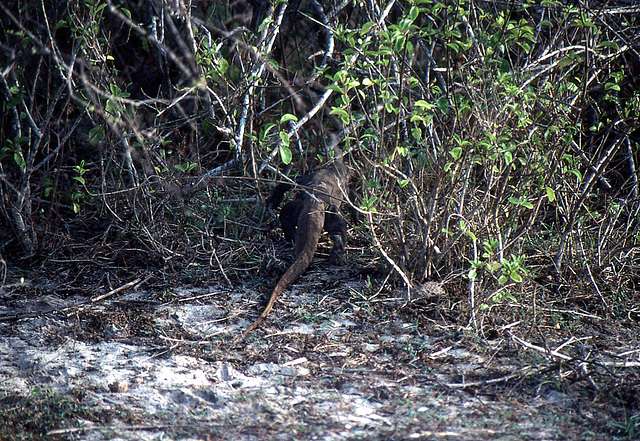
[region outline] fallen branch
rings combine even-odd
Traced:
[[[63,308],[49,308],[44,310],[32,312],[0,316],[0,322],[11,321],[37,317],[54,312],[67,313],[85,305],[97,302],[113,295],[121,291],[146,281],[150,279],[154,275],[150,275],[143,279],[141,277],[112,290],[104,294],[91,299],[84,300]]]
[[[515,378],[520,378],[528,374],[533,371],[538,372],[538,370],[531,366],[526,366],[519,369],[517,372],[511,373],[501,377],[471,382],[459,383],[446,383],[445,385],[451,388],[462,389],[471,387],[475,387],[486,386],[494,384],[502,383],[506,382]]]
[[[624,361],[620,362],[610,361],[588,361],[568,356],[559,352],[556,350],[551,350],[532,344],[510,333],[509,334],[513,341],[522,346],[544,354],[553,358],[565,361],[572,361],[579,362],[582,364],[588,363],[608,367],[625,368],[640,367],[640,361]],[[566,346],[567,342],[559,347],[559,348]]]
[[[109,297],[123,290],[134,286],[143,281],[143,278],[138,278],[121,286],[112,290],[105,294],[96,297],[91,299],[91,304]],[[152,276],[148,276],[145,280],[146,281]]]

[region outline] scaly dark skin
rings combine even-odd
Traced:
[[[298,192],[296,199],[284,205],[280,214],[281,225],[287,240],[292,240],[295,236],[295,261],[278,281],[263,312],[258,319],[234,340],[233,344],[244,338],[264,320],[272,309],[279,295],[305,272],[313,259],[323,229],[329,233],[334,243],[329,262],[336,263],[340,261],[345,249],[346,235],[346,222],[339,212],[346,190],[347,170],[340,153],[336,148],[336,158],[330,166],[300,178],[296,181],[303,189]],[[275,187],[267,202],[268,208],[274,209],[279,206],[286,192],[293,188],[293,184],[282,183]]]

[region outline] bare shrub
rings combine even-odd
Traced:
[[[381,7],[372,2],[323,5],[311,0],[293,3],[246,2],[193,4],[182,2],[15,2],[1,5],[0,36],[4,58],[0,89],[4,110],[0,120],[3,135],[0,175],[2,221],[12,232],[2,234],[3,247],[30,255],[91,242],[89,254],[127,261],[132,255],[151,256],[152,261],[178,269],[195,260],[209,262],[217,271],[224,261],[250,260],[260,242],[260,206],[264,179],[287,179],[293,163],[301,173],[311,167],[329,133],[341,133],[361,189],[360,209],[372,251],[380,254],[408,290],[430,280],[446,281],[450,295],[470,295],[466,313],[473,322],[476,313],[505,301],[527,302],[514,296],[518,285],[543,275],[582,281],[599,292],[598,308],[611,306],[601,290],[634,289],[638,204],[638,188],[635,151],[640,98],[637,91],[638,47],[634,9],[623,2],[604,2],[591,9],[552,1],[505,5],[492,2],[391,2]]]

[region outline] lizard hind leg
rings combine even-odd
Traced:
[[[347,228],[345,219],[336,211],[327,211],[325,219],[325,229],[330,235],[333,241],[333,248],[329,257],[329,262],[332,264],[338,264],[342,263],[346,245],[346,230]]]
[[[280,212],[279,218],[280,220],[280,224],[287,242],[292,243],[296,237],[296,229],[303,205],[303,199],[297,198],[284,205]]]

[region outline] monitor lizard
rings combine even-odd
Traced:
[[[295,199],[284,205],[280,214],[281,227],[287,240],[295,239],[295,261],[281,277],[272,292],[268,304],[258,319],[233,341],[232,345],[243,339],[264,320],[272,309],[278,296],[301,275],[307,270],[316,251],[323,228],[330,234],[334,244],[329,260],[333,263],[339,262],[345,249],[346,235],[346,221],[339,212],[344,196],[348,191],[346,187],[348,172],[342,158],[342,152],[334,146],[335,158],[330,165],[311,174],[298,178],[295,183],[302,187]],[[279,183],[265,203],[269,209],[276,209],[283,200],[285,193],[293,188],[292,183]]]

